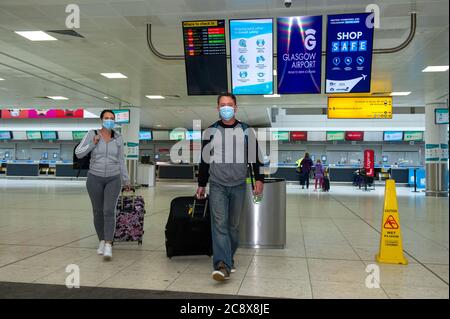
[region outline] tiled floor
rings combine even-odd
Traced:
[[[353,187],[332,185],[330,194],[298,189],[297,185],[287,185],[287,249],[239,249],[236,261],[238,269],[229,282],[217,283],[210,278],[211,258],[204,256],[165,258],[164,227],[167,219],[170,200],[177,196],[192,195],[196,185],[160,183],[156,188],[144,188],[138,191],[145,197],[147,211],[143,246],[132,244],[115,244],[113,262],[104,262],[96,253],[97,240],[95,235],[90,204],[83,182],[76,181],[46,180],[33,181],[0,179],[0,281],[57,284],[64,285],[69,274],[65,269],[70,263],[80,266],[81,285],[118,288],[129,288],[289,298],[449,298],[449,203],[447,198],[430,198],[421,193],[413,193],[407,188],[397,188],[404,247],[409,266],[379,264],[380,288],[366,288],[367,265],[375,264],[374,257],[378,249],[384,188],[380,187],[370,192],[356,191]]]

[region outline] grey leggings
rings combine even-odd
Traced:
[[[115,229],[115,213],[117,202],[121,189],[121,180],[120,175],[109,177],[101,177],[88,173],[86,185],[93,208],[94,224],[96,231],[99,240],[113,241]]]

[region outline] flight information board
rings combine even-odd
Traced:
[[[207,21],[184,21],[182,24],[183,28],[184,48],[188,95],[215,95],[228,90],[226,50],[225,29],[225,20],[209,20]]]

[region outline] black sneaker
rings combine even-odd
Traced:
[[[213,279],[217,281],[222,281],[230,279],[230,273],[226,266],[223,262],[219,262],[217,266],[217,269],[213,271],[212,276]]]

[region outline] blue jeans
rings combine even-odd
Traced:
[[[209,197],[211,214],[211,222],[213,249],[213,266],[215,270],[221,260],[227,267],[229,271],[233,264],[233,258],[239,244],[239,229],[240,215],[243,208],[246,192],[246,182],[236,186],[225,186],[212,182],[210,185]]]

